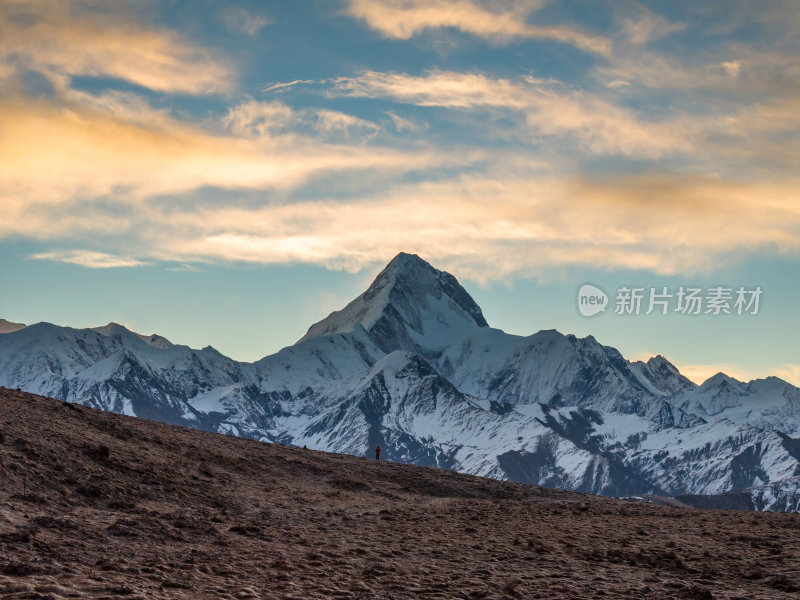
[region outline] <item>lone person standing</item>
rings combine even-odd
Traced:
[[[375,460],[379,460],[380,456],[381,449],[379,445],[376,448]]]

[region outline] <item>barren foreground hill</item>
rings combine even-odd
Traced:
[[[0,388],[0,596],[10,598],[105,597],[152,598],[586,598],[796,598],[800,592],[800,514],[708,511],[623,501],[489,480],[437,470],[266,444],[106,413]]]

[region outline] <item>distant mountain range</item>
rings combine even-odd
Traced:
[[[267,441],[358,455],[368,454],[379,444],[385,459],[445,468],[495,478],[615,496],[680,496],[684,501],[726,505],[734,492],[738,506],[764,510],[800,510],[800,389],[774,377],[744,383],[719,373],[698,387],[661,356],[633,363],[592,337],[578,338],[549,329],[524,338],[489,327],[478,305],[452,275],[438,270],[417,256],[401,253],[388,264],[366,291],[342,309],[313,325],[299,342],[254,363],[239,363],[208,347],[198,350],[173,344],[161,336],[136,334],[115,323],[92,329],[73,329],[44,323],[28,326],[0,321],[0,384],[113,412]]]

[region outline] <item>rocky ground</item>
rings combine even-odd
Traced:
[[[800,597],[800,515],[700,510],[616,500],[495,481],[443,471],[254,442],[100,412],[20,392],[0,390],[0,596],[7,598],[117,597],[140,598],[355,598],[387,600],[405,598],[579,598],[772,599]]]

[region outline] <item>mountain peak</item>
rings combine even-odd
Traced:
[[[704,389],[712,387],[718,387],[726,385],[740,385],[744,383],[722,372],[717,372],[717,373],[705,380],[700,387]]]
[[[158,348],[164,349],[174,346],[171,342],[162,336],[155,334],[146,335],[135,332],[120,324],[113,321],[104,326],[89,328],[91,330],[101,335],[108,337],[115,333],[132,334],[138,337],[151,346]]]
[[[416,254],[403,252],[399,252],[387,265],[387,268],[391,267],[398,268],[404,268],[415,265],[420,265],[432,269],[434,268],[426,261]]]
[[[412,283],[416,285],[427,280],[434,279],[441,280],[450,278],[459,288],[461,287],[453,276],[446,272],[438,270],[429,263],[417,255],[401,252],[394,257],[378,275],[371,285],[368,291],[373,289],[377,290],[381,289],[386,285],[406,285]]]
[[[402,252],[395,256],[377,276],[368,289],[342,309],[332,313],[326,318],[311,326],[300,342],[312,338],[353,331],[359,327],[363,328],[372,340],[382,351],[406,350],[430,354],[438,353],[453,339],[468,330],[488,326],[480,308],[452,274],[436,269],[417,255]]]
[[[129,329],[122,325],[118,323],[111,321],[107,325],[89,328],[90,329],[102,335],[107,336],[109,335],[119,328],[125,331],[130,331]]]
[[[7,319],[0,318],[0,334],[11,333],[25,328],[27,326],[22,323],[18,323],[6,320]]]

